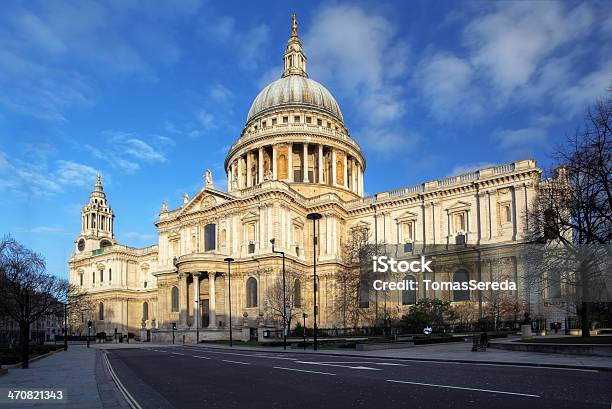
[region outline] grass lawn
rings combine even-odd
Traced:
[[[515,342],[537,343],[541,343],[548,344],[546,343],[563,344],[612,344],[612,336],[600,336],[582,337],[577,336],[573,337],[553,338],[548,337],[530,339],[526,340],[516,341]]]

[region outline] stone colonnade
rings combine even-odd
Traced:
[[[266,180],[281,180],[291,183],[311,183],[322,184],[347,189],[358,195],[363,196],[363,168],[359,160],[339,149],[321,144],[297,143],[288,142],[264,146],[244,152],[229,164],[228,175],[228,191],[243,189],[254,186]]]

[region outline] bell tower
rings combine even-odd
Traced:
[[[114,215],[111,207],[108,203],[103,188],[100,175],[97,175],[97,181],[90,195],[89,202],[85,204],[81,212],[82,220],[81,231],[77,241],[77,252],[101,250],[114,244]]]

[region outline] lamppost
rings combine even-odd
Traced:
[[[313,326],[314,334],[313,338],[314,344],[314,350],[317,351],[317,315],[318,311],[317,304],[317,284],[316,267],[317,253],[316,248],[317,244],[316,227],[316,221],[322,218],[322,215],[319,213],[310,213],[309,213],[306,218],[313,221],[313,274],[314,278],[313,293],[314,302],[313,306],[314,318],[314,322]]]
[[[67,338],[68,334],[67,317],[67,312],[68,304],[67,301],[64,305],[64,350],[67,351],[68,347],[68,342]]]
[[[278,254],[282,254],[282,266],[283,288],[282,315],[283,321],[283,346],[285,351],[287,348],[287,327],[286,329],[287,322],[287,318],[286,311],[287,307],[286,288],[286,283],[285,260],[285,251],[276,251],[274,246],[275,242],[274,237],[269,241],[272,245],[272,252]]]
[[[200,313],[200,309],[199,298],[198,300],[194,300],[194,301],[196,304],[196,313],[194,318],[196,325],[196,344],[199,344],[199,327]],[[199,277],[194,277],[195,279],[199,279]]]
[[[172,344],[176,343],[175,342],[175,335],[176,327],[176,323],[173,322],[172,325]]]
[[[304,308],[303,311],[303,349],[306,350],[306,322],[307,314]]]
[[[90,320],[88,320],[88,329],[87,344],[87,348],[91,347],[90,346],[90,334],[92,326],[92,321]]]
[[[226,261],[228,265],[228,278],[229,310],[229,329],[230,343],[230,347],[233,347],[232,323],[232,312],[231,307],[232,309],[231,296],[231,264],[234,260],[233,258],[229,257],[228,257],[223,260]]]

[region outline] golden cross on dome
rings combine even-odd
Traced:
[[[295,14],[292,14],[292,31],[291,35],[292,37],[296,37],[298,36],[297,31],[298,24],[297,22],[297,18]]]

